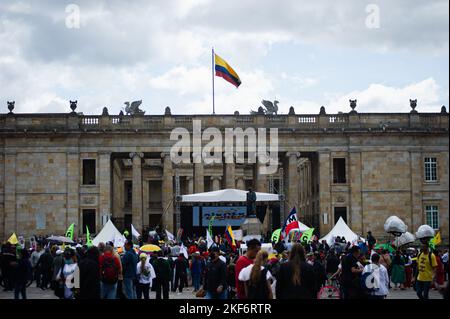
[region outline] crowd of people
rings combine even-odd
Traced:
[[[448,251],[431,250],[426,244],[417,249],[411,248],[393,251],[375,248],[376,239],[369,233],[366,241],[360,241],[353,245],[344,238],[336,237],[331,245],[326,242],[315,239],[308,243],[285,243],[281,241],[272,244],[273,252],[261,249],[262,243],[255,238],[246,242],[246,251],[241,251],[239,242],[234,248],[221,236],[217,236],[214,244],[209,248],[206,239],[198,238],[181,242],[174,241],[170,242],[161,234],[138,240],[138,246],[129,238],[123,247],[117,248],[110,242],[88,247],[80,243],[75,246],[67,246],[48,243],[38,238],[35,249],[24,249],[19,245],[3,244],[1,251],[1,280],[5,291],[13,291],[15,299],[26,298],[26,288],[33,281],[41,290],[52,289],[57,297],[63,299],[150,299],[150,291],[154,291],[157,299],[168,299],[170,291],[182,294],[184,289],[191,286],[196,296],[211,299],[316,299],[323,290],[333,286],[339,293],[336,297],[346,299],[385,299],[391,290],[415,289],[419,299],[428,299],[430,289],[442,290],[447,295]],[[162,248],[152,253],[139,251],[139,247],[146,243],[158,245]]]

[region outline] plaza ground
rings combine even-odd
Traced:
[[[29,299],[57,299],[52,290],[42,290],[33,286],[32,286],[27,289],[27,295]],[[401,290],[391,290],[388,299],[418,299],[413,289]],[[198,299],[193,292],[193,288],[191,287],[187,290],[185,289],[182,294],[170,292],[169,299]],[[13,299],[14,297],[13,292],[4,292],[2,288],[0,291],[0,299]],[[442,295],[436,290],[430,290],[430,299],[443,299]],[[155,292],[151,292],[150,297],[151,299],[155,299]]]

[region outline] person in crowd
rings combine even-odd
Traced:
[[[312,267],[306,261],[304,247],[300,244],[294,244],[291,249],[289,256],[289,261],[281,264],[276,280],[276,299],[311,299],[315,298],[314,291],[314,273]]]
[[[419,299],[429,299],[429,291],[434,275],[435,271],[437,267],[437,263],[435,255],[431,252],[428,246],[428,243],[423,243],[421,252],[417,255],[417,269],[416,290],[417,295]]]
[[[187,274],[186,269],[187,269],[185,257],[183,253],[180,253],[174,263],[175,277],[174,285],[173,289],[174,293],[178,288],[178,294],[182,294],[184,286],[185,286]]]
[[[367,234],[367,239],[368,247],[369,251],[372,251],[376,243],[376,240],[374,236],[373,236],[371,231],[368,231]]]
[[[326,267],[325,265],[327,276],[328,278],[334,275],[338,270],[338,269],[340,262],[339,258],[336,255],[334,249],[330,249],[330,250],[327,257],[326,258]]]
[[[405,260],[405,279],[404,288],[411,288],[412,284],[413,266],[413,262],[411,257],[409,253],[405,252],[403,256]]]
[[[235,265],[236,259],[234,258],[230,258],[230,262],[227,266],[227,277],[226,275],[227,281],[227,290],[228,288],[227,294],[227,298],[230,299],[235,299],[236,295],[236,288],[235,273],[235,269],[236,263]]]
[[[1,265],[2,275],[4,283],[4,291],[11,291],[14,289],[13,270],[11,264],[16,261],[16,254],[15,247],[8,242],[6,242],[2,247],[1,261]]]
[[[204,265],[201,258],[200,254],[195,251],[192,258],[191,269],[192,279],[194,288],[194,292],[196,292],[200,289],[201,283],[201,273],[202,275]]]
[[[380,256],[376,253],[371,255],[371,262],[364,267],[363,274],[369,273],[369,275],[366,279],[369,283],[369,289],[367,292],[369,299],[385,299],[389,293],[389,278],[387,270],[384,266],[380,264]]]
[[[93,246],[88,249],[84,258],[80,260],[78,264],[80,272],[80,288],[79,299],[92,299],[96,300],[100,299],[100,278],[99,255],[99,251],[97,247]]]
[[[435,289],[439,290],[440,288],[444,286],[445,272],[444,268],[444,264],[443,264],[440,250],[435,250],[434,252],[436,259],[437,265],[435,275],[435,279],[434,286],[435,284]]]
[[[50,284],[51,284],[52,272],[53,257],[52,256],[49,248],[45,248],[40,256],[38,261],[36,267],[41,279],[40,286],[41,289],[44,290],[48,289]]]
[[[44,252],[42,245],[43,244],[38,243],[36,246],[36,250],[32,252],[30,260],[33,269],[33,273],[34,279],[36,282],[36,287],[39,288],[41,287],[41,274],[38,267],[38,262],[41,256]]]
[[[31,263],[28,257],[28,253],[26,249],[20,249],[18,252],[18,260],[13,263],[12,267],[15,287],[14,290],[14,299],[19,299],[20,294],[23,299],[27,299],[26,290],[27,282],[32,279],[32,268]]]
[[[239,275],[239,281],[244,282],[245,292],[247,299],[273,299],[273,295],[271,285],[272,276],[266,265],[268,261],[268,253],[262,250],[257,253],[254,263],[242,269]]]
[[[449,257],[448,254],[448,250],[446,249],[443,254],[442,256],[442,260],[444,267],[444,281],[447,281],[448,279],[448,271],[449,273],[448,262]]]
[[[123,289],[124,294],[127,299],[136,299],[136,289],[135,285],[136,273],[136,266],[138,262],[138,257],[133,247],[133,242],[128,240],[125,244],[125,253],[122,258],[123,283]]]
[[[247,242],[247,250],[245,255],[240,256],[237,262],[235,267],[235,271],[236,291],[238,299],[246,299],[245,291],[245,287],[243,282],[239,281],[239,274],[241,270],[250,265],[253,264],[253,260],[255,259],[257,254],[261,248],[261,244],[259,240],[255,239],[252,239]]]
[[[359,264],[358,266],[358,260],[360,253],[360,248],[357,246],[352,246],[349,251],[349,252],[344,258],[342,262],[341,282],[344,295],[344,299],[356,299],[363,298],[363,295],[361,291],[360,280],[361,274],[363,270]]]
[[[391,276],[391,280],[394,285],[394,290],[395,290],[400,287],[403,291],[404,289],[404,284],[406,280],[405,266],[405,262],[404,258],[401,253],[400,250],[397,250],[391,264],[392,266]]]
[[[317,248],[321,251],[323,251],[328,252],[330,248],[330,247],[327,242],[326,240],[322,240],[320,246],[319,244],[319,248]]]
[[[52,263],[52,282],[51,286],[54,291],[56,292],[58,285],[56,278],[61,269],[64,264],[63,252],[61,249],[57,248],[55,254],[55,256]]]
[[[117,295],[118,287],[118,280],[119,282],[121,268],[120,263],[120,258],[113,253],[113,248],[111,245],[107,245],[103,248],[104,252],[99,258],[99,266],[101,299],[116,299]]]
[[[76,255],[75,250],[70,247],[66,247],[64,251],[64,264],[56,278],[59,282],[62,287],[62,296],[57,296],[64,299],[75,299],[76,289],[78,288],[73,287],[71,278],[74,278],[75,272],[78,271],[78,267]]]
[[[153,267],[149,261],[149,257],[145,253],[141,253],[139,257],[140,261],[137,265],[137,270],[136,272],[138,277],[137,292],[136,290],[137,299],[141,299],[143,295],[143,298],[149,300],[149,293],[152,283],[153,279],[156,278],[156,275]]]
[[[389,253],[388,250],[384,249],[381,250],[380,260],[380,264],[384,266],[388,271],[389,277],[391,277],[391,272],[392,268],[391,267],[392,261]]]
[[[155,284],[156,286],[156,299],[161,299],[161,291],[163,299],[169,299],[169,283],[171,279],[171,271],[169,262],[165,259],[163,255],[163,251],[157,251],[158,258],[155,262],[155,267],[154,267],[156,278]]]
[[[327,278],[327,276],[325,268],[320,261],[320,255],[318,252],[314,253],[311,260],[314,274],[314,285],[314,295],[318,295],[317,294],[321,288],[321,287],[325,285]]]
[[[227,281],[226,276],[227,272],[225,263],[220,259],[220,249],[216,246],[211,247],[209,255],[210,260],[206,267],[207,267],[206,271],[205,280],[203,284],[203,288],[206,292],[206,299],[218,299],[223,300],[227,298]]]

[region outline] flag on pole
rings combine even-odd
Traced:
[[[214,243],[214,242],[208,230],[206,233],[207,245],[207,249],[209,249]]]
[[[271,240],[273,242],[278,243],[278,242],[280,238],[281,233],[281,229],[278,229],[274,231],[272,235]]]
[[[90,247],[94,244],[92,244],[92,239],[90,238],[90,234],[87,224],[86,226],[86,244],[89,248]]]
[[[187,260],[188,258],[188,253],[187,248],[183,245],[185,244],[181,243],[180,252],[181,255],[182,253]]]
[[[137,240],[141,235],[139,233],[131,223],[131,227],[132,237],[135,237]]]
[[[315,228],[311,228],[303,232],[302,237],[301,235],[300,241],[303,243],[308,243],[310,242],[313,235],[314,229]]]
[[[299,228],[299,224],[298,222],[296,209],[297,208],[293,207],[289,215],[286,220],[284,225],[281,230],[281,238],[287,238],[290,231],[294,229],[298,229]]]
[[[175,236],[167,230],[165,230],[167,237],[169,241],[175,241]]]
[[[72,223],[68,228],[66,232],[65,236],[71,239],[72,240],[73,240],[74,230],[74,223]]]
[[[436,249],[434,248],[441,243],[441,236],[439,231],[435,236],[435,237],[430,240],[429,245],[432,249]]]
[[[232,248],[233,251],[235,251],[236,247],[236,245],[234,237],[231,226],[229,225],[228,225],[224,234],[225,237],[229,244]]]
[[[223,78],[227,81],[232,84],[237,88],[238,88],[241,83],[241,81],[238,75],[237,74],[231,66],[224,60],[216,54],[214,52],[215,70],[215,75]]]
[[[17,245],[19,242],[17,237],[15,233],[13,233],[7,241],[8,242],[13,245]]]
[[[208,227],[208,231],[211,237],[213,236],[212,230],[213,222],[215,218],[214,214],[210,219]]]

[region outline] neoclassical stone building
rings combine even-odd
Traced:
[[[449,149],[448,114],[444,106],[439,113],[419,113],[413,109],[410,113],[357,113],[354,109],[348,113],[326,114],[324,107],[319,114],[300,115],[292,107],[288,115],[172,115],[169,108],[164,115],[109,115],[107,109],[100,115],[84,115],[75,111],[55,114],[15,114],[11,103],[9,113],[0,114],[0,239],[15,232],[26,237],[33,234],[62,234],[72,222],[80,236],[89,225],[91,233],[99,232],[108,215],[119,225],[133,224],[138,229],[160,225],[176,232],[177,220],[176,195],[230,188],[246,189],[252,187],[257,191],[282,193],[285,200],[276,207],[269,207],[264,224],[267,230],[277,227],[292,207],[296,206],[301,221],[320,230],[325,235],[341,215],[353,230],[364,235],[369,229],[378,237],[385,236],[383,225],[388,216],[397,215],[405,221],[413,233],[421,223],[428,223],[441,231],[444,241],[448,241],[449,197]],[[258,164],[234,163],[207,165],[200,163],[174,165],[168,153],[174,142],[168,139],[173,128],[182,127],[192,131],[192,119],[202,120],[202,128],[278,128],[278,165],[277,173],[270,175],[259,174]]]

